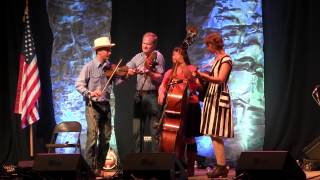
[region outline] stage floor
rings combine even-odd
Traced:
[[[194,180],[202,180],[209,179],[206,174],[207,174],[208,170],[207,172],[207,169],[196,169],[195,172],[195,176],[190,177],[187,179]],[[228,180],[232,180],[235,175],[236,174],[234,169],[230,169],[228,175],[228,177],[226,178],[219,178],[221,179]]]
[[[30,170],[31,169],[33,165],[33,161],[20,161],[18,167],[19,165],[20,170],[16,172],[14,171],[17,167],[13,165],[8,167],[9,168],[2,167],[8,171],[7,173],[2,172],[0,179],[4,179],[1,177],[18,177],[20,176],[19,172],[24,172],[25,174],[29,173],[29,175],[35,175],[34,173],[32,174]],[[95,179],[122,179],[122,171],[117,169],[112,169],[114,170],[104,171],[103,173],[103,177],[98,177]],[[206,173],[207,175],[208,170],[206,169],[196,169],[195,171],[195,175],[187,179],[194,180],[204,180],[208,179]],[[320,180],[320,170],[316,170],[318,171],[304,171],[308,180]],[[233,180],[234,177],[235,179],[236,174],[235,169],[232,167],[229,171],[228,177],[226,178],[220,178],[220,180]],[[12,172],[9,170],[12,169]],[[4,178],[7,179],[9,178]]]
[[[208,169],[196,169],[195,171],[195,175],[191,177],[188,178],[188,180],[203,180],[210,179],[206,176],[207,170]],[[320,171],[305,171],[305,172],[307,179],[308,180],[320,180]],[[116,177],[112,178],[116,172],[117,171],[110,171],[108,172],[104,172],[104,177],[98,178],[96,179],[117,179]],[[235,168],[234,170],[233,168],[229,170],[228,177],[226,178],[218,178],[216,179],[225,180],[233,180],[234,176],[235,178],[236,173],[235,172]],[[121,179],[120,177],[119,179]]]

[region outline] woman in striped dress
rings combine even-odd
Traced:
[[[211,64],[212,64],[211,74],[205,73],[197,72],[197,76],[199,77],[208,84],[204,100],[201,118],[200,131],[202,134],[207,135],[211,137],[216,159],[216,165],[212,172],[208,173],[208,178],[223,177],[227,177],[228,173],[228,169],[226,166],[224,143],[223,138],[234,138],[233,120],[230,97],[228,88],[227,84],[232,67],[232,62],[230,56],[225,53],[224,49],[224,45],[223,40],[221,36],[218,32],[214,32],[207,35],[204,41],[206,45],[209,52],[215,55],[215,57]]]

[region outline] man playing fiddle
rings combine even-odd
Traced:
[[[76,82],[76,90],[84,97],[85,103],[85,114],[87,122],[87,137],[85,151],[85,157],[87,162],[97,175],[101,175],[101,171],[104,165],[106,157],[109,147],[109,143],[112,129],[111,124],[111,114],[109,101],[112,86],[112,81],[109,81],[109,77],[106,76],[106,71],[112,67],[108,59],[111,54],[111,48],[116,44],[112,44],[109,37],[101,37],[94,40],[94,49],[96,53],[96,57],[91,61],[84,65]],[[112,80],[119,83],[122,81],[118,78]],[[107,82],[111,82],[108,85]]]
[[[129,68],[128,75],[129,76],[137,75],[137,79],[135,99],[134,107],[133,130],[134,152],[140,152],[144,151],[153,152],[158,152],[158,141],[156,135],[157,131],[154,127],[158,121],[160,112],[160,107],[157,102],[158,94],[158,88],[161,82],[163,75],[164,71],[165,61],[163,55],[159,51],[155,50],[157,45],[158,38],[157,35],[151,32],[148,32],[143,35],[141,47],[143,51],[137,54],[126,64]],[[144,147],[144,140],[151,141],[151,147]]]

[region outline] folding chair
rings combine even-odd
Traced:
[[[49,144],[46,144],[46,148],[48,148],[48,153],[55,152],[54,150],[57,148],[67,148],[74,147],[75,151],[73,152],[77,152],[78,149],[80,154],[81,154],[80,136],[82,128],[80,123],[76,121],[64,121],[55,126],[54,130],[52,134],[51,140]],[[59,133],[77,133],[76,138],[77,136],[76,142],[74,143],[70,143],[67,141],[63,143],[56,143],[57,138]]]

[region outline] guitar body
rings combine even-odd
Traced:
[[[201,81],[202,88],[201,89],[199,92],[198,98],[199,96],[199,101],[202,101],[203,102],[209,85],[209,82],[203,81]]]
[[[203,102],[209,85],[209,82],[204,80],[200,78],[200,80],[199,78],[202,87],[200,91],[199,92],[199,96],[198,94],[199,100],[200,101],[202,101]],[[209,75],[210,73],[206,71],[207,72],[203,72]]]
[[[160,137],[160,148],[162,152],[176,152],[180,156],[184,149],[184,124],[186,112],[188,101],[189,92],[188,87],[188,82],[182,82],[184,83],[176,84],[169,88],[167,96],[167,105],[164,111],[165,115],[162,121],[162,129]]]

